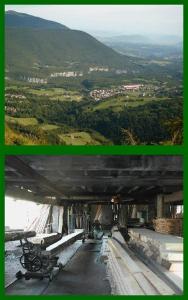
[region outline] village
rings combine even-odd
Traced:
[[[103,67],[97,66],[95,67],[89,67],[89,69],[88,73],[95,72],[109,72],[109,68],[107,67]]]
[[[83,72],[69,71],[65,72],[58,72],[52,73],[51,72],[50,77],[79,77],[83,76]]]
[[[21,75],[20,79],[23,81],[29,82],[27,83],[40,84],[47,84],[47,79],[43,78],[35,77],[31,77],[23,75],[22,77]]]
[[[144,86],[143,84],[133,84],[129,85],[122,85],[115,88],[107,89],[96,89],[90,92],[90,97],[94,99],[96,101],[100,101],[100,100],[108,98],[113,96],[126,94],[128,91],[132,91],[132,92],[141,90]],[[145,96],[144,92],[142,95],[143,96]]]
[[[176,86],[169,88],[167,84],[167,82],[160,82],[160,84],[158,83],[152,82],[147,84],[135,83],[130,84],[115,86],[117,87],[99,89],[95,89],[89,92],[90,97],[96,101],[100,101],[101,100],[110,98],[115,96],[119,96],[123,95],[128,99],[132,96],[139,98],[162,98],[164,97],[169,98],[177,96],[181,96],[182,92],[182,90],[181,86],[178,87]]]

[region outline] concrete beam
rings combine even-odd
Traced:
[[[59,199],[55,199],[53,200],[49,198],[43,197],[45,196],[40,196],[33,193],[28,192],[27,190],[14,187],[13,187],[6,189],[5,195],[6,197],[10,197],[16,200],[22,200],[34,202],[41,204],[48,204],[61,206],[62,204],[60,200]]]
[[[32,179],[36,180],[39,185],[45,186],[46,190],[51,192],[56,195],[61,196],[63,195],[63,192],[58,189],[53,183],[41,175],[32,168],[21,159],[20,157],[16,156],[9,156],[7,160],[6,161],[6,165],[14,169],[27,178],[28,176],[31,180]]]
[[[181,202],[183,201],[183,191],[181,190],[182,191],[178,191],[168,195],[164,195],[164,202],[166,203]]]

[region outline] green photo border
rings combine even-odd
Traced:
[[[115,0],[68,0],[56,0],[52,1],[48,0],[14,0],[16,1],[1,0],[0,5],[0,18],[1,22],[0,31],[0,42],[1,46],[0,59],[0,68],[1,72],[0,81],[0,94],[1,98],[0,105],[0,118],[1,122],[0,131],[0,180],[1,184],[0,189],[1,206],[0,215],[1,224],[0,239],[1,254],[0,259],[0,295],[2,299],[14,298],[16,299],[25,298],[36,299],[36,297],[47,297],[51,298],[56,297],[63,297],[63,299],[73,298],[77,299],[86,298],[107,298],[111,297],[115,298],[124,297],[138,298],[142,296],[81,296],[73,295],[53,296],[49,295],[29,296],[15,296],[5,295],[4,286],[4,190],[4,163],[6,155],[59,155],[142,155],[179,155],[183,157],[184,175],[184,233],[185,237],[184,246],[184,253],[186,253],[187,242],[185,232],[186,234],[186,218],[187,214],[186,201],[185,199],[188,198],[188,121],[188,104],[187,100],[188,88],[186,84],[187,76],[188,76],[186,54],[188,54],[186,36],[188,36],[187,12],[188,6],[188,2],[184,0],[180,1],[171,0],[144,0],[137,1],[119,0],[115,1]],[[47,145],[43,146],[9,146],[4,144],[4,119],[5,121],[4,112],[4,40],[4,5],[11,5],[52,4],[52,5],[59,4],[91,4],[89,5],[96,4],[112,4],[116,5],[121,4],[140,4],[183,5],[184,7],[184,60],[184,101],[183,105],[184,111],[183,115],[184,125],[184,141],[183,145],[167,146],[148,146],[140,145],[133,146],[129,145],[113,146],[51,146]],[[188,296],[188,289],[185,284],[186,280],[186,255],[184,255],[184,295],[172,297],[184,297]],[[146,296],[149,297],[162,297],[160,296]],[[165,296],[169,298],[173,296]]]

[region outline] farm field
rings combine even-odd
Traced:
[[[22,87],[15,86],[14,85],[6,88],[6,93],[12,92],[11,93],[17,92],[16,93],[20,92],[24,94],[24,95],[42,97],[40,98],[45,97],[50,99],[50,100],[69,101],[78,101],[78,102],[82,100],[82,95],[80,92],[76,91],[68,90],[68,91],[62,88],[34,88],[27,86],[20,86]]]
[[[33,126],[38,125],[38,122],[36,118],[28,118],[16,117],[6,116],[5,118],[6,122],[13,124],[17,124],[23,126]]]
[[[67,145],[100,145],[100,143],[94,139],[93,139],[89,133],[85,132],[72,132],[68,134],[63,134],[59,135],[60,139]]]
[[[89,111],[103,110],[109,108],[116,112],[122,111],[124,109],[131,107],[136,107],[142,105],[144,105],[153,101],[159,101],[167,99],[165,98],[157,98],[153,97],[147,98],[138,98],[136,97],[132,98],[128,98],[125,96],[121,96],[110,99],[104,100],[103,100],[98,103],[94,106],[87,107]]]
[[[177,119],[181,119],[182,109],[182,89],[181,84],[175,86],[151,80],[148,84],[141,84],[140,90],[124,91],[122,94],[114,95],[114,93],[121,93],[122,85],[113,85],[98,92],[99,97],[103,97],[104,93],[112,93],[108,98],[94,99],[91,95],[91,89],[79,89],[78,91],[59,87],[40,86],[27,84],[16,84],[9,82],[6,88],[5,97],[5,105],[6,116],[5,120],[11,131],[18,135],[20,134],[34,143],[43,144],[82,145],[120,144],[128,142],[122,133],[126,129],[135,135],[139,141],[147,144],[151,139],[153,143],[158,143],[165,139],[168,144],[172,134],[166,126],[166,120]],[[10,143],[9,130],[6,135],[6,144]],[[96,133],[94,135],[89,133],[90,130]],[[11,137],[15,136],[11,133]]]

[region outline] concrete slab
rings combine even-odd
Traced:
[[[47,279],[42,280],[34,279],[27,281],[24,279],[19,279],[21,280],[17,280],[14,284],[13,282],[13,287],[11,284],[10,286],[6,288],[6,295],[40,295],[43,291],[48,285],[49,284],[49,280]]]

